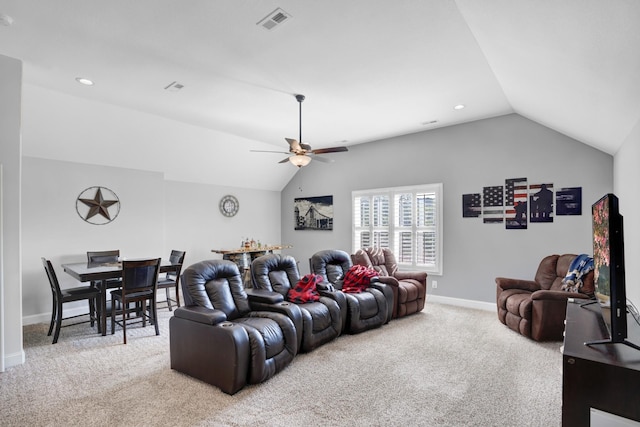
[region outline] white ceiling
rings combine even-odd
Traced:
[[[265,189],[280,190],[298,169],[289,164],[277,164],[285,155],[248,152],[252,150],[288,150],[284,137],[298,138],[298,105],[293,95],[300,92],[307,97],[303,105],[303,140],[315,148],[355,144],[514,112],[613,155],[640,118],[640,1],[634,0],[276,0],[109,0],[0,0],[0,12],[13,18],[13,25],[0,27],[0,53],[24,61],[24,84],[145,112],[211,131],[211,139],[190,145],[191,165],[164,171],[170,179],[233,185],[234,181],[222,179],[227,169],[198,176],[194,171],[210,169],[210,156],[198,156],[198,150],[214,150],[238,169],[237,157],[242,157],[242,168],[256,174],[251,179]],[[292,16],[270,32],[256,23],[278,7]],[[25,141],[24,153],[54,152],[49,141]],[[96,84],[89,88],[75,82],[75,76],[90,77]],[[176,93],[163,89],[174,80],[185,86]],[[462,111],[452,109],[457,104],[467,105]],[[140,144],[154,144],[141,138]]]

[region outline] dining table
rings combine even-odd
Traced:
[[[123,267],[121,262],[95,263],[82,262],[78,263],[70,263],[62,264],[63,270],[77,280],[81,282],[95,282],[101,291],[100,304],[100,326],[103,337],[106,334],[106,294],[108,289],[115,289],[121,287],[120,282],[107,279],[115,279],[122,278]],[[167,261],[161,259],[159,272],[164,273],[176,271],[180,264]]]

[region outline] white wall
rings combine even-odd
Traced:
[[[25,324],[48,321],[51,308],[51,297],[40,257],[51,259],[62,287],[78,286],[77,282],[62,270],[61,263],[86,261],[86,251],[119,249],[126,258],[149,257],[167,257],[172,249],[186,250],[185,264],[189,265],[205,259],[221,258],[221,255],[211,253],[211,249],[237,248],[243,236],[249,236],[267,243],[279,243],[280,229],[280,193],[270,191],[238,189],[229,187],[168,181],[159,173],[34,158],[23,157],[23,267],[22,272],[23,292],[22,305]],[[92,225],[82,220],[76,212],[75,200],[83,190],[92,186],[105,186],[117,194],[121,204],[120,213],[113,222],[103,225]],[[233,218],[223,217],[218,208],[219,200],[226,194],[234,194],[240,201],[240,212]],[[67,307],[86,310],[86,303],[78,303]]]
[[[182,249],[187,251],[185,263],[189,265],[202,260],[221,258],[221,254],[211,253],[211,249],[227,249],[238,248],[243,238],[249,237],[267,244],[280,244],[280,192],[246,189],[168,181],[165,184],[165,249]],[[228,218],[220,214],[219,201],[226,194],[234,195],[238,199],[240,207],[238,212],[234,217]]]
[[[0,172],[2,172],[0,194],[0,263],[0,372],[11,366],[24,363],[24,354],[22,344],[21,275],[20,208],[21,130],[21,98],[22,64],[19,60],[0,55],[0,127]]]
[[[51,260],[62,287],[79,286],[76,281],[62,271],[61,264],[71,262],[86,262],[86,251],[121,249],[121,255],[129,258],[165,256],[163,244],[164,206],[163,175],[158,173],[147,172],[24,157],[23,162],[23,185],[22,189],[23,209],[22,221],[23,225],[23,315],[27,324],[33,322],[32,316],[51,312],[51,294],[41,261],[41,256]],[[120,201],[120,212],[113,222],[103,225],[95,225],[85,222],[76,212],[76,199],[86,188],[94,186],[106,187],[116,193]],[[86,302],[75,304],[86,307]]]
[[[438,279],[438,289],[428,289],[428,294],[487,302],[495,302],[495,276],[532,278],[542,257],[554,253],[592,253],[590,205],[604,194],[613,190],[613,157],[517,115],[504,116],[390,139],[351,147],[349,152],[332,155],[336,163],[324,164],[314,162],[299,171],[282,193],[282,220],[283,240],[295,247],[288,252],[298,259],[303,273],[308,272],[308,258],[317,250],[336,248],[351,252],[351,190],[442,182],[444,191],[444,275],[428,277]],[[481,193],[484,186],[504,185],[505,179],[527,177],[530,184],[550,182],[556,187],[582,187],[582,216],[556,216],[552,224],[530,223],[527,230],[506,230],[504,225],[483,224],[481,219],[462,218],[462,194]],[[334,195],[334,231],[294,231],[293,226],[293,199],[297,197]]]
[[[634,303],[636,307],[640,307],[640,282],[635,275],[635,262],[640,259],[640,199],[638,189],[640,182],[640,121],[639,121],[614,157],[614,192],[619,198],[621,213],[624,217],[626,282],[627,298]]]

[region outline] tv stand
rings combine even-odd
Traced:
[[[633,343],[618,345],[607,340],[608,332],[598,304],[582,306],[577,302],[567,304],[565,335],[563,349],[563,386],[562,423],[563,427],[590,426],[590,412],[591,408],[632,420],[640,422],[640,407],[636,398],[640,395],[640,354]],[[636,342],[640,341],[640,327],[629,314],[628,323],[628,338]],[[592,345],[599,341],[603,345]]]
[[[590,346],[606,344],[623,344],[640,351],[640,346],[637,345],[625,339],[626,340],[620,341],[614,341],[610,339],[603,339],[605,340],[600,340],[585,342],[585,346]]]

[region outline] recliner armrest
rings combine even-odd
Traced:
[[[423,271],[399,271],[399,270],[394,273],[394,277],[399,280],[411,279],[416,280],[423,283],[426,283],[427,277],[427,273]]]
[[[552,290],[539,290],[532,293],[531,298],[533,301],[540,300],[566,300],[570,298],[579,299],[589,300],[588,296],[584,294],[564,291]]]
[[[278,292],[265,290],[266,289],[245,289],[250,303],[254,302],[258,303],[275,304],[284,301],[284,296]]]
[[[330,292],[334,292],[335,290],[335,288],[331,283],[327,282],[321,282],[316,285],[316,289],[320,292],[325,291]]]
[[[525,290],[530,292],[534,292],[540,290],[540,287],[535,281],[518,279],[514,279],[499,277],[495,279],[496,284],[503,290],[510,289],[518,289]]]
[[[399,282],[397,278],[396,277],[388,276],[379,276],[378,278],[379,282],[396,288],[399,286]]]
[[[227,316],[222,311],[199,306],[191,305],[193,306],[184,306],[175,309],[174,314],[175,317],[210,325],[215,325],[223,322],[227,320]]]

